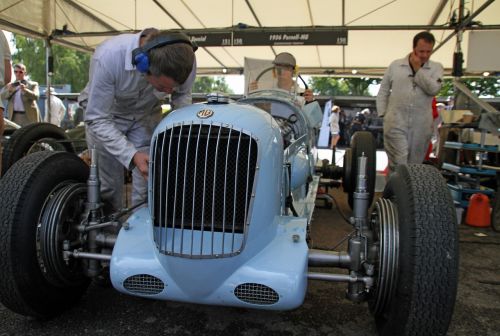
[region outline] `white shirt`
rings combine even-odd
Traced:
[[[16,88],[16,92],[14,93],[13,102],[13,110],[16,111],[25,111],[24,102],[23,104],[22,98],[22,94],[20,86],[17,86]]]
[[[138,47],[141,33],[135,34],[122,34],[105,41],[96,50],[92,58],[90,67],[89,82],[82,93],[82,97],[88,95],[88,101],[85,114],[85,120],[87,127],[87,131],[92,132],[96,139],[104,144],[107,150],[121,162],[124,166],[128,167],[134,155],[138,151],[135,147],[116,126],[114,119],[116,118],[146,125],[159,120],[161,110],[157,108],[159,104],[159,96],[163,94],[157,91],[148,83],[143,74],[136,70],[132,63],[132,50]],[[185,83],[177,87],[172,96],[172,104],[178,108],[192,103],[191,90],[196,74],[196,59],[192,71]]]
[[[61,99],[52,94],[50,96],[50,114],[49,109],[48,99],[46,99],[45,104],[45,112],[44,121],[49,122],[57,126],[61,126],[61,123],[64,118],[66,112],[66,108],[63,103]],[[49,113],[50,115],[50,121],[49,118]]]
[[[340,133],[339,120],[339,113],[331,112],[330,118],[329,120],[330,128],[330,132],[331,134],[336,133]]]

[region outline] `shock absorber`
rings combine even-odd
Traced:
[[[369,239],[368,214],[369,202],[370,196],[367,190],[367,177],[366,172],[367,158],[363,153],[358,159],[358,169],[356,181],[356,187],[353,196],[353,214],[351,221],[357,233],[349,240],[348,251],[351,259],[350,272],[351,277],[357,277],[361,278],[365,273],[365,263],[367,251],[367,240]],[[357,302],[364,301],[366,294],[366,283],[358,282],[349,282],[346,296],[351,300]]]
[[[90,149],[91,158],[90,171],[87,183],[88,190],[87,191],[88,227],[99,224],[100,216],[101,199],[100,198],[100,183],[97,164],[97,153],[95,149]],[[97,234],[97,230],[90,230],[88,233],[88,247],[90,253],[98,253]],[[99,266],[99,261],[94,259],[89,259],[88,275],[93,277],[98,275],[100,271]]]

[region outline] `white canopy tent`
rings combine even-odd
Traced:
[[[182,30],[198,41],[200,47],[197,52],[198,74],[221,74],[241,73],[244,65],[244,57],[271,59],[279,52],[288,51],[295,55],[302,73],[311,74],[346,75],[354,72],[358,75],[380,75],[392,60],[402,57],[410,51],[413,35],[419,31],[428,29],[436,35],[438,49],[433,56],[434,60],[441,62],[450,74],[453,64],[453,56],[457,40],[453,30],[461,23],[465,23],[461,46],[466,61],[468,38],[472,30],[500,30],[500,2],[493,0],[359,0],[353,1],[337,0],[153,0],[0,0],[0,29],[40,38],[82,50],[92,51],[99,43],[108,37],[123,32],[137,31],[148,27]],[[459,8],[464,8],[462,19],[469,13],[469,20],[459,21]],[[490,41],[494,44],[500,41]]]

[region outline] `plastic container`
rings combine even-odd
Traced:
[[[488,196],[480,193],[476,193],[471,196],[469,202],[469,206],[467,210],[466,217],[466,224],[471,226],[478,227],[488,227],[491,225],[490,204]]]

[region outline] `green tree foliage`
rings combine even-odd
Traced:
[[[52,45],[52,53],[54,60],[54,72],[51,81],[51,85],[60,84],[70,84],[72,92],[80,92],[85,86],[88,80],[88,72],[90,61],[90,54],[80,52],[58,45]],[[18,34],[14,34],[16,51],[13,55],[13,63],[22,63],[26,65],[28,74],[30,78],[42,85],[46,85],[46,54],[45,43],[43,40],[26,37]]]
[[[454,87],[453,82],[451,79],[444,79],[442,85],[442,87],[440,91],[437,96],[440,97],[445,97],[452,96],[454,91]]]
[[[373,84],[380,84],[381,79],[376,78],[354,77],[344,78],[322,77],[311,77],[309,83],[313,89],[313,90],[316,95],[336,96],[370,96],[369,86]]]
[[[464,78],[461,80],[467,87],[472,92],[479,97],[485,97],[489,98],[500,97],[500,77],[479,77],[475,78]],[[454,92],[453,79],[445,79],[443,82],[443,86],[441,90],[438,95],[440,97],[453,96]]]
[[[200,93],[221,92],[230,94],[234,93],[232,89],[229,88],[224,77],[204,76],[197,76],[194,83],[192,92],[196,93]]]

